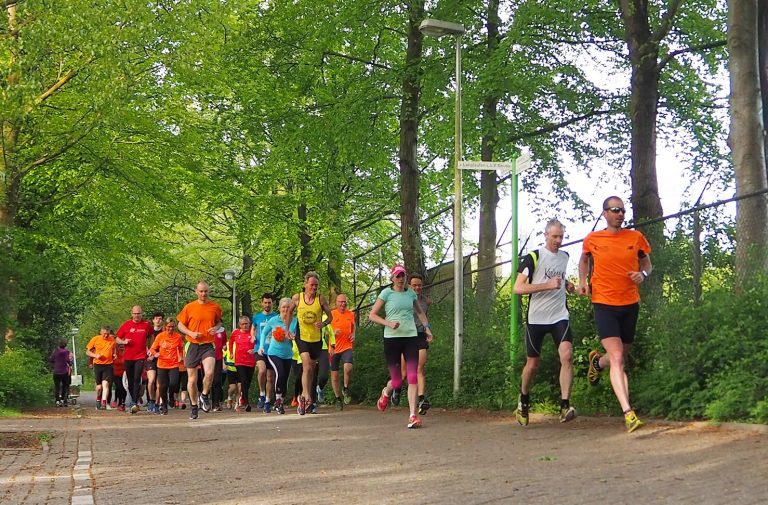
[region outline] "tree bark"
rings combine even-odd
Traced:
[[[241,309],[241,314],[252,316],[253,314],[253,304],[252,302],[253,298],[250,289],[241,289],[240,295]],[[254,263],[253,257],[244,252],[242,262],[242,279],[250,279],[251,273]]]
[[[478,248],[478,271],[476,291],[478,308],[492,308],[496,292],[496,273],[494,268],[489,268],[496,263],[496,244],[497,240],[496,211],[499,200],[497,185],[497,174],[493,171],[481,171],[480,222]],[[495,147],[498,141],[495,128],[499,99],[495,90],[489,90],[483,101],[483,134],[481,140],[481,161],[493,161]],[[486,25],[487,33],[487,56],[489,60],[496,50],[500,42],[499,29],[499,0],[489,0],[487,7]]]
[[[659,194],[656,167],[656,130],[658,110],[659,69],[658,64],[659,54],[658,49],[660,41],[667,32],[653,33],[650,24],[646,0],[619,0],[631,65],[631,89],[630,110],[631,136],[631,171],[633,216],[636,223],[663,216],[663,211]],[[654,246],[662,244],[663,236],[660,226],[658,231],[650,233],[649,239]]]
[[[768,171],[768,0],[758,0],[758,54],[761,97],[762,110],[764,151],[766,168]]]
[[[762,117],[760,113],[761,100],[758,64],[758,45],[757,0],[728,0],[728,39],[730,82],[731,93],[730,98],[731,123],[728,142],[731,149],[736,179],[736,190],[738,196],[765,189],[767,184]],[[743,286],[745,281],[765,272],[768,265],[766,254],[768,243],[768,209],[766,195],[737,201],[736,254],[736,271],[737,289]]]
[[[399,149],[400,195],[401,243],[406,270],[426,276],[425,262],[420,230],[419,207],[420,173],[417,161],[417,154],[419,115],[422,42],[423,36],[419,30],[419,25],[424,18],[424,0],[411,2],[408,9],[408,38],[404,72],[402,81],[403,93],[400,114],[400,142]]]

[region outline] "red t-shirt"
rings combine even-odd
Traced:
[[[227,341],[227,335],[226,331],[223,327],[218,333],[214,334],[214,338],[215,360],[223,360],[223,348]]]
[[[229,343],[230,355],[235,357],[234,358],[235,365],[255,367],[256,363],[255,355],[247,352],[254,349],[254,344],[250,342],[251,337],[249,333],[237,329],[231,333]]]
[[[116,336],[121,339],[127,339],[131,340],[125,345],[125,360],[143,360],[147,358],[147,340],[152,334],[154,330],[153,326],[149,321],[143,320],[139,322],[135,322],[132,320],[127,320],[117,331]]]

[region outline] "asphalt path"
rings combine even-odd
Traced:
[[[624,504],[768,504],[768,434],[765,428],[734,425],[716,427],[701,423],[675,423],[652,421],[635,433],[627,434],[620,418],[579,418],[562,425],[556,417],[532,415],[530,426],[520,427],[509,414],[433,409],[425,416],[423,429],[407,430],[407,408],[388,409],[384,414],[369,406],[351,406],[340,412],[328,406],[315,415],[219,412],[202,414],[196,422],[188,419],[189,410],[172,410],[168,416],[94,410],[92,394],[82,395],[83,410],[52,409],[21,418],[0,420],[0,431],[47,431],[54,434],[47,451],[0,451],[0,502],[23,504],[299,504],[505,504],[510,503],[575,504],[602,502]]]

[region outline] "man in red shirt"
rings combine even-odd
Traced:
[[[125,345],[125,370],[128,382],[128,391],[130,395],[130,413],[134,414],[140,410],[137,404],[144,368],[144,364],[147,357],[147,339],[153,334],[153,328],[151,323],[143,319],[143,312],[141,307],[137,305],[131,309],[131,318],[123,323],[116,333],[116,343]]]

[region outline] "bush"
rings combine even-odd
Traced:
[[[0,357],[0,407],[14,407],[18,408],[26,406],[43,404],[48,397],[52,386],[51,376],[44,366],[42,356],[37,352],[21,348],[22,349],[7,349]]]

